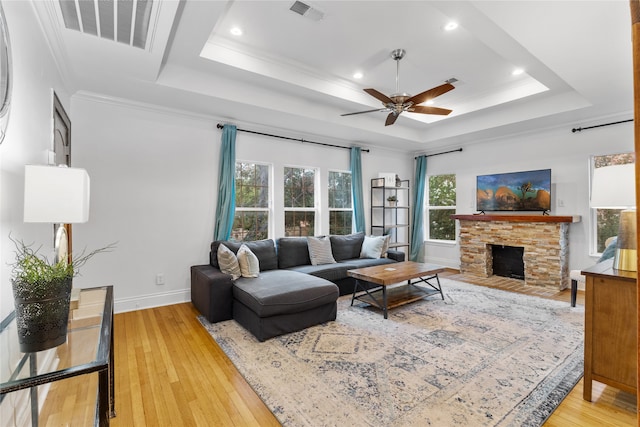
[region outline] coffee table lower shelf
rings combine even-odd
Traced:
[[[440,290],[432,289],[425,289],[413,284],[400,284],[395,287],[387,287],[386,294],[387,303],[386,308],[387,310],[423,299],[435,294],[442,294]],[[386,312],[384,305],[380,303],[379,298],[384,299],[384,286],[379,286],[362,293],[353,297],[353,299],[370,304]]]

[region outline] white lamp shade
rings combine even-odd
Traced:
[[[590,206],[594,208],[625,209],[636,206],[635,193],[635,164],[625,164],[594,168]]]
[[[83,169],[52,166],[32,165],[26,165],[25,170],[24,213],[24,222],[35,222],[58,223],[62,224],[87,222],[89,217],[90,181],[88,173]]]

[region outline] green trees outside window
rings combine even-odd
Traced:
[[[263,164],[237,162],[235,178],[236,190],[236,207],[231,238],[240,241],[248,241],[264,239],[268,238],[269,224],[269,165]]]
[[[429,176],[427,190],[428,194],[427,201],[427,205],[425,210],[427,229],[426,239],[455,241],[455,221],[449,217],[456,212],[456,178],[455,174],[445,174]]]
[[[352,219],[353,215],[352,204],[351,181],[351,172],[346,172],[329,171],[328,180],[328,195],[329,217],[329,234],[342,235],[350,234],[352,230]]]
[[[299,168],[293,167],[284,167],[284,200],[285,222],[285,236],[313,236],[315,231],[316,205],[315,181],[316,173],[314,169]]]

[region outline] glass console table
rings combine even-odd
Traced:
[[[16,393],[21,390],[30,389],[31,415],[32,426],[37,426],[39,421],[38,386],[86,374],[98,373],[98,386],[94,421],[96,426],[108,426],[110,418],[115,416],[113,333],[113,286],[103,287],[81,289],[72,304],[68,329],[67,341],[63,344],[48,350],[34,353],[22,353],[19,349],[15,318],[12,314],[0,324],[0,346],[1,350],[0,379],[0,406],[11,393]]]

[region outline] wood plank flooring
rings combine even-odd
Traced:
[[[115,315],[116,410],[117,416],[110,421],[114,427],[145,426],[278,426],[279,423],[196,319],[197,312],[190,303],[186,303]],[[593,403],[582,400],[582,379],[544,425],[549,427],[637,426],[636,397],[600,383],[593,383]],[[92,426],[97,378],[83,376],[57,383],[52,388],[42,410],[40,426]],[[531,289],[512,279],[486,281],[448,272],[441,275],[483,286],[496,285],[502,289],[569,302],[569,291]],[[584,305],[584,294],[578,292],[578,304]]]

